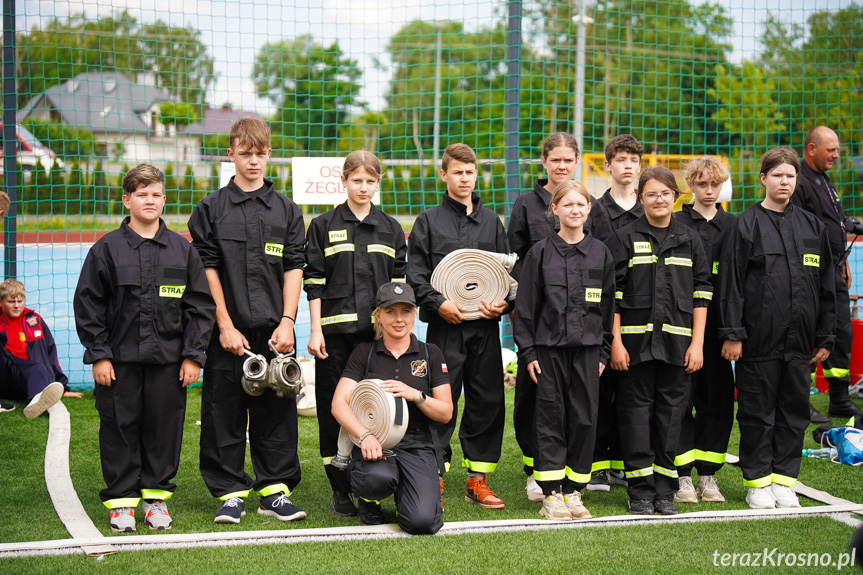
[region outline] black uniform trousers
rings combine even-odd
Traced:
[[[590,480],[591,466],[596,430],[596,422],[599,399],[599,350],[597,346],[569,348],[543,347],[536,348],[541,373],[536,384],[535,433],[536,452],[535,457],[534,476],[546,496],[551,495],[552,491],[567,493],[581,491]]]
[[[834,346],[827,360],[821,363],[825,378],[830,386],[834,388],[841,386],[847,387],[851,384],[849,372],[853,333],[853,328],[850,310],[849,290],[845,281],[841,276],[838,268],[836,274],[836,326]]]
[[[365,338],[356,334],[346,335],[334,334],[325,336],[327,359],[315,359],[315,395],[316,399],[320,454],[324,462],[326,474],[333,490],[345,493],[350,493],[350,485],[346,472],[331,465],[331,461],[338,451],[338,438],[341,427],[332,414],[331,409],[334,393],[348,359],[356,346],[362,342],[372,341],[372,338]]]
[[[96,385],[94,392],[96,408],[100,418],[99,441],[101,465],[106,488],[100,491],[100,498],[107,508],[135,507],[141,499],[169,499],[177,486],[171,480],[178,470],[186,405],[186,391],[179,380],[180,362],[167,364],[113,363],[116,380],[111,382],[111,386]]]
[[[628,371],[619,372],[616,403],[629,498],[635,500],[671,500],[678,489],[678,476],[674,461],[681,423],[689,392],[690,379],[684,368],[656,360],[630,365]]]
[[[721,342],[714,336],[706,336],[703,351],[704,363],[702,369],[690,375],[691,383],[687,406],[683,417],[675,460],[679,476],[690,476],[693,466],[700,475],[714,475],[724,464],[728,443],[733,425],[734,411],[734,377],[730,363],[721,357]]]
[[[395,456],[376,461],[364,461],[359,447],[354,447],[349,468],[350,481],[354,494],[367,501],[379,502],[393,494],[397,512],[397,522],[404,531],[411,534],[435,534],[443,525],[438,470],[432,439],[428,430],[408,430],[403,438],[393,450]]]
[[[204,371],[201,414],[200,470],[210,493],[215,497],[225,500],[231,497],[245,497],[252,488],[264,497],[284,490],[287,494],[300,482],[301,472],[297,453],[298,427],[295,395],[289,394],[279,399],[270,388],[258,397],[249,396],[242,388],[242,364],[248,356],[236,356],[224,350],[219,343],[219,330],[216,326],[207,350],[207,365]],[[263,355],[269,360],[274,356],[267,346],[274,328],[240,330],[249,342],[253,352]],[[244,471],[247,421],[252,465],[256,476],[255,481]]]
[[[536,403],[536,385],[530,377],[524,359],[520,357],[518,361],[518,366],[516,376],[513,415],[514,432],[517,443],[522,453],[525,474],[530,475],[534,473],[535,453],[534,436],[535,430],[534,415]]]
[[[447,366],[451,387],[454,410],[451,420],[446,424],[431,423],[438,426],[439,441],[444,447],[445,466],[448,470],[452,454],[450,443],[456,425],[459,400],[464,389],[464,406],[459,434],[463,455],[462,466],[474,472],[488,473],[494,471],[500,457],[505,420],[505,406],[499,328],[497,323],[474,327],[469,321],[458,325],[430,323],[427,330],[427,340],[441,349]]]
[[[615,397],[618,372],[607,367],[600,379],[598,415],[596,421],[596,439],[593,454],[593,461],[592,470],[596,471],[608,469],[623,469],[620,441],[620,431],[615,404]]]
[[[48,372],[44,365],[34,361],[17,357],[5,351],[0,351],[0,397],[15,400],[30,400],[53,382],[53,374]]]
[[[740,464],[745,485],[749,487],[765,487],[774,482],[790,486],[794,484],[799,473],[804,435],[809,423],[810,364],[804,360],[740,361],[735,363],[738,405],[737,418],[740,430]]]

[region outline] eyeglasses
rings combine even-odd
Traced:
[[[654,202],[660,198],[664,201],[668,201],[674,199],[674,192],[670,190],[667,190],[660,193],[650,192],[652,193],[646,193],[642,195],[643,199],[647,202]]]

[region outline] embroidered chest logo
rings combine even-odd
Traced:
[[[26,318],[26,322],[29,327],[33,328],[37,326],[38,326],[39,322],[38,318],[35,316],[31,315]]]
[[[585,299],[586,302],[590,302],[597,303],[601,301],[602,290],[597,288],[586,288]]]
[[[426,360],[417,360],[410,363],[411,369],[411,374],[416,377],[426,377],[428,372],[428,368]]]
[[[19,338],[21,342],[26,342],[26,338],[24,333],[22,332],[19,333]]]
[[[159,287],[159,297],[172,298],[182,298],[186,287],[185,285],[177,285],[173,286],[163,285]]]
[[[347,241],[348,237],[347,230],[333,230],[328,232],[330,244],[331,243]]]
[[[265,243],[265,254],[278,257],[282,257],[283,253],[283,244],[269,243]]]
[[[820,267],[820,255],[810,254],[803,254],[803,265],[805,266]]]
[[[634,253],[651,253],[652,251],[651,242],[634,242]]]

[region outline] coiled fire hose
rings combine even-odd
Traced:
[[[378,379],[366,379],[359,382],[350,394],[349,406],[359,421],[381,444],[383,450],[391,450],[402,440],[408,425],[409,415],[406,401],[381,388],[383,381]],[[353,445],[360,446],[359,437],[352,435],[343,426],[339,434],[337,455],[332,459],[331,465],[344,470],[349,462]]]
[[[481,317],[481,301],[491,304],[505,299],[510,300],[514,299],[517,291],[517,283],[509,274],[517,259],[517,254],[502,254],[473,249],[460,249],[447,254],[433,272],[431,278],[431,285],[447,299],[463,307],[466,311],[462,312],[466,320],[474,320]]]

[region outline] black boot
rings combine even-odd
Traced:
[[[819,425],[832,424],[832,420],[815,409],[810,402],[809,407],[809,418],[811,423],[814,423]]]
[[[848,384],[841,382],[835,383],[829,381],[829,392],[830,398],[828,410],[829,417],[850,417],[863,414],[863,410],[851,401],[848,390]]]

